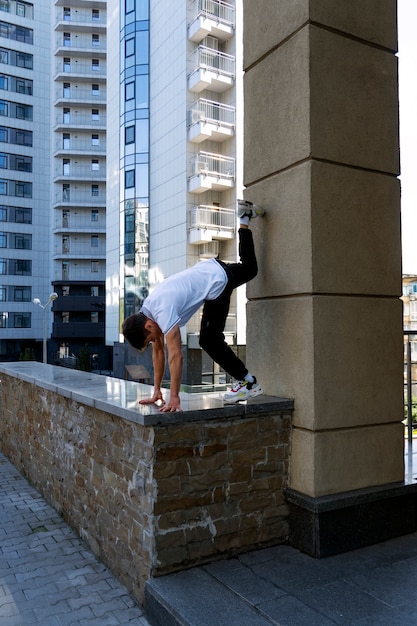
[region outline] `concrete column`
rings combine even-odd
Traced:
[[[269,394],[295,398],[289,489],[310,502],[332,495],[384,486],[404,480],[403,379],[400,213],[398,120],[396,0],[352,0],[343,3],[330,0],[244,0],[245,136],[245,196],[268,210],[264,223],[253,225],[261,272],[248,287],[248,365]]]

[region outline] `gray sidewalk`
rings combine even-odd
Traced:
[[[340,624],[384,626],[415,626],[417,622],[417,533],[348,553],[320,560],[309,557],[288,546],[255,551],[227,561],[221,561],[152,580],[148,590],[148,617],[155,626],[259,626],[324,626],[328,624]],[[127,625],[150,626],[142,608],[133,601],[126,589],[97,558],[5,457],[0,452],[0,626]]]
[[[85,544],[5,457],[0,452],[0,626],[29,626],[37,624],[44,626],[67,626],[71,625],[104,626],[133,624],[139,626],[149,626],[141,607],[136,604],[125,588],[89,550]]]

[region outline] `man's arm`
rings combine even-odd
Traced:
[[[138,402],[141,404],[152,404],[160,400],[163,401],[161,386],[165,369],[165,353],[164,336],[162,335],[152,342],[152,356],[154,371],[154,392],[152,397],[143,399]]]
[[[170,385],[170,397],[168,403],[160,410],[163,412],[173,412],[177,410],[181,410],[179,394],[182,376],[183,364],[183,357],[181,343],[181,337],[179,325],[177,325],[166,335],[166,341],[168,352],[168,362],[170,373],[171,382]]]

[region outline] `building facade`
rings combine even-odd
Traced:
[[[106,219],[106,78],[107,72],[106,49],[107,12],[105,0],[54,1],[53,69],[53,111],[52,115],[53,135],[53,248],[52,252],[53,264],[52,281],[53,289],[59,296],[53,305],[54,316],[50,348],[50,359],[59,364],[72,364],[83,347],[90,354],[93,366],[99,369],[109,369],[109,353],[104,344],[105,312]]]
[[[239,6],[217,0],[184,0],[174,3],[163,0],[121,2],[117,21],[114,12],[108,29],[109,49],[118,50],[119,59],[112,55],[112,76],[120,75],[120,97],[109,95],[108,106],[108,186],[108,231],[114,235],[107,241],[107,311],[106,342],[114,347],[114,375],[124,376],[124,366],[133,360],[148,362],[150,355],[139,357],[124,344],[119,329],[124,318],[139,310],[148,290],[171,274],[182,270],[205,258],[219,257],[225,261],[236,260],[236,228],[235,205],[242,188],[241,160],[242,140],[241,126],[242,78],[236,59],[241,59],[242,19]],[[185,360],[183,384],[219,383],[224,379],[211,361],[205,359],[198,344],[199,318],[198,313],[182,331]],[[238,321],[238,299],[244,300],[244,291],[240,290],[233,301],[226,329],[227,341],[237,349],[246,342]]]
[[[3,0],[0,4],[0,265],[0,360],[17,360],[23,355],[41,354],[43,319],[42,312],[33,305],[32,299],[47,300],[50,292],[50,239],[49,235],[50,211],[50,10],[47,2],[32,3],[13,0]]]

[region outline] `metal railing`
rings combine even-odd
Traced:
[[[413,363],[412,359],[411,338],[417,336],[417,330],[403,330],[405,339],[406,337],[405,346],[404,381],[404,420],[406,423],[408,440],[411,442],[413,435],[413,428],[417,430],[417,399],[414,400],[413,395],[413,384],[417,385],[417,376],[415,382],[413,383],[413,365],[417,366],[417,362]],[[416,414],[413,418],[413,412]]]
[[[218,154],[205,152],[199,152],[192,161],[192,175],[196,175],[200,174],[214,176],[224,178],[234,178],[235,174],[235,158],[227,157]]]
[[[198,205],[189,210],[189,228],[208,228],[222,230],[234,231],[236,222],[236,214],[234,210],[206,205]]]
[[[233,127],[235,124],[235,107],[226,105],[213,101],[201,98],[200,97],[192,106],[189,111],[189,126],[190,126],[201,121],[213,123],[223,126]]]
[[[192,55],[192,73],[201,69],[211,70],[221,75],[234,77],[235,73],[235,57],[200,44],[195,50]]]
[[[215,19],[215,20],[233,26],[235,19],[235,7],[231,4],[229,4],[220,0],[195,0],[191,9],[192,14],[196,17],[202,15],[205,17]]]

